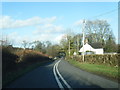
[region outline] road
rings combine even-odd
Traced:
[[[28,73],[16,80],[7,87],[8,88],[118,88],[118,83],[114,82],[103,77],[98,76],[81,70],[71,65],[66,61],[62,59],[51,62],[39,67]]]

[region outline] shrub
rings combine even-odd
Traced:
[[[12,53],[9,48],[5,47],[2,47],[2,67],[3,71],[7,72],[6,71],[14,70],[15,67],[16,69],[16,61],[18,57],[18,56]]]
[[[18,62],[25,63],[29,63],[40,62],[45,60],[49,60],[48,56],[44,54],[41,53],[41,52],[30,50],[22,50],[18,52],[15,54],[19,55],[19,58],[17,62],[20,63]]]

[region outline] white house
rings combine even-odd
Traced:
[[[100,46],[100,45],[95,45],[95,44],[94,45],[90,45],[87,43],[79,50],[80,53],[83,54],[83,51],[85,54],[103,54],[104,51],[103,51],[103,48],[97,46]],[[94,47],[94,46],[96,46]],[[95,47],[97,47],[95,48]]]

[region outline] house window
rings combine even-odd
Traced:
[[[93,51],[87,51],[86,50],[85,55],[95,54]]]

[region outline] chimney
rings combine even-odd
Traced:
[[[85,42],[85,44],[88,43],[88,39],[86,37]]]

